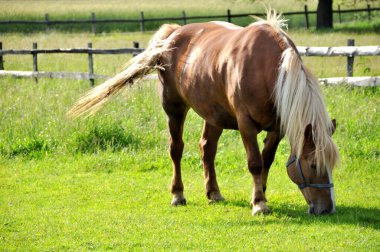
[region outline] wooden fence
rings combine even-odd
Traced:
[[[139,48],[139,42],[134,42],[134,48],[104,49],[96,49],[92,48],[92,43],[88,43],[87,48],[59,49],[38,49],[37,43],[33,43],[33,50],[26,50],[2,49],[2,44],[0,41],[0,76],[28,77],[32,77],[36,79],[41,78],[58,78],[81,79],[89,80],[92,87],[95,79],[106,79],[108,76],[94,74],[93,63],[93,54],[131,54],[136,55],[144,50],[144,49]],[[335,47],[310,47],[298,46],[297,48],[301,56],[321,56],[325,57],[336,56],[342,56],[347,57],[347,77],[319,79],[321,82],[327,84],[337,84],[342,82],[354,85],[365,86],[375,86],[380,85],[380,77],[353,77],[353,65],[355,56],[380,56],[380,46],[354,46],[354,40],[350,39],[347,44],[349,46]],[[50,54],[53,53],[78,54],[88,54],[88,73],[59,72],[49,72],[39,71],[38,66],[38,54]],[[3,56],[5,55],[32,55],[33,63],[33,71],[24,71],[4,70],[4,63]]]
[[[231,23],[233,18],[240,18],[250,16],[265,16],[265,13],[245,13],[233,14],[229,8],[225,14],[220,15],[200,16],[187,16],[185,10],[177,17],[149,18],[145,18],[144,12],[140,12],[140,18],[122,19],[97,19],[95,13],[91,13],[90,18],[82,20],[51,20],[48,13],[45,15],[43,20],[0,20],[0,25],[18,25],[20,24],[45,25],[46,29],[50,29],[52,25],[73,24],[75,25],[80,24],[90,24],[93,33],[97,32],[96,26],[97,24],[114,23],[139,23],[141,32],[145,32],[145,24],[148,22],[179,22],[186,24],[192,20],[210,19],[212,20],[219,19],[217,20],[223,19]],[[338,14],[338,19],[341,24],[342,21],[342,13],[349,13],[366,12],[368,20],[371,20],[372,14],[375,10],[379,12],[380,8],[372,8],[368,3],[367,8],[355,9],[341,10],[340,5],[338,5],[338,9],[333,11],[333,13]],[[309,11],[306,4],[303,11],[287,12],[281,13],[285,16],[294,15],[304,15],[305,25],[308,30],[310,26],[309,15],[316,14],[316,11]]]
[[[13,50],[15,49],[3,50],[2,47],[2,42],[0,42],[0,75],[10,75],[16,77],[34,77],[35,79],[43,77],[52,78],[84,79],[89,80],[92,86],[94,86],[94,79],[104,79],[108,76],[94,74],[93,61],[93,55],[96,54],[110,55],[115,54],[129,54],[136,55],[144,50],[139,48],[139,42],[133,42],[133,48],[107,49],[96,49],[92,48],[92,42],[88,43],[87,48],[55,49],[38,49],[37,43],[32,43],[33,50]],[[80,73],[58,72],[44,72],[38,71],[38,54],[62,54],[60,53],[69,54],[88,54],[88,73]],[[33,72],[23,71],[13,71],[15,70],[7,71],[4,70],[4,62],[3,55],[32,55],[33,59]]]

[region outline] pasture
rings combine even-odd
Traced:
[[[265,8],[262,1],[248,0],[210,0],[206,3],[201,0],[183,1],[179,2],[175,0],[158,1],[150,0],[131,1],[115,0],[110,0],[106,2],[99,0],[84,1],[76,1],[56,0],[47,2],[43,0],[20,0],[16,1],[1,1],[2,7],[0,10],[0,20],[37,20],[41,21],[45,20],[45,14],[49,14],[49,20],[88,20],[91,16],[92,12],[96,14],[96,19],[140,19],[140,12],[144,12],[145,18],[182,17],[182,12],[185,11],[187,17],[217,15],[226,15],[228,8],[232,14],[251,13],[265,13]],[[372,12],[372,21],[368,23],[367,12],[349,13],[343,13],[339,18],[338,14],[334,14],[335,26],[336,29],[346,29],[348,21],[362,21],[361,26],[349,24],[347,28],[357,30],[379,32],[380,26],[378,11]],[[317,7],[318,1],[314,0],[303,1],[295,0],[281,1],[277,0],[266,0],[265,4],[273,8],[282,12],[286,12],[303,11],[306,3],[309,11],[315,11]],[[140,25],[138,21],[134,23],[120,23],[100,24],[96,26],[99,33],[105,32],[120,31],[138,31]],[[367,2],[374,8],[380,7],[378,1],[334,1],[333,9],[337,10],[339,4],[342,10],[353,9],[367,8]],[[19,32],[30,33],[36,31],[46,31],[46,25],[4,25],[0,26],[0,32]],[[92,25],[88,24],[72,25],[74,24],[61,24],[59,25],[54,25],[54,29],[66,32],[90,31]],[[299,15],[291,15],[287,16],[289,27],[303,29],[306,25],[303,14]],[[239,25],[245,26],[252,22],[252,17],[240,17],[238,18],[233,18],[233,22]],[[144,23],[146,30],[156,30],[159,26],[167,22],[157,21]],[[310,24],[315,27],[316,19],[316,15],[310,13],[309,18]],[[199,18],[191,21],[193,22],[212,21],[209,19],[205,19]],[[340,17],[344,24],[339,24],[338,20]]]
[[[1,79],[1,133],[2,151],[1,160],[0,247],[6,250],[184,250],[294,250],[376,251],[380,244],[379,179],[378,173],[379,155],[379,88],[324,87],[329,112],[339,123],[335,138],[342,155],[342,164],[334,172],[337,207],[337,213],[330,216],[310,216],[306,214],[307,206],[297,187],[287,178],[285,164],[290,150],[285,140],[281,143],[269,178],[267,195],[272,215],[251,217],[250,196],[252,180],[246,166],[245,152],[238,131],[225,131],[220,143],[216,163],[220,186],[227,201],[219,204],[209,205],[204,193],[202,169],[198,149],[198,143],[202,122],[194,113],[190,113],[185,126],[185,149],[183,161],[183,174],[188,205],[184,207],[171,207],[169,189],[171,173],[171,165],[167,152],[167,139],[166,118],[159,104],[159,98],[156,93],[156,83],[148,82],[129,90],[109,104],[95,117],[72,122],[66,119],[64,114],[78,95],[88,87],[88,82],[41,80],[37,86],[32,80]]]
[[[220,189],[227,201],[209,205],[204,192],[203,174],[198,145],[203,121],[192,111],[188,114],[184,134],[185,148],[183,160],[183,176],[187,206],[171,207],[170,182],[172,170],[168,150],[168,133],[165,116],[157,91],[159,84],[155,81],[145,81],[125,91],[109,103],[96,116],[72,121],[64,114],[89,86],[87,81],[40,79],[37,84],[31,79],[0,78],[0,250],[7,251],[107,250],[130,251],[333,251],[377,251],[380,246],[380,183],[379,169],[380,157],[380,91],[379,87],[357,88],[346,86],[326,86],[322,88],[330,115],[337,120],[337,129],[333,137],[341,153],[341,164],[334,172],[337,213],[329,216],[308,216],[307,205],[297,187],[287,176],[285,164],[289,154],[289,146],[286,138],[281,142],[268,179],[267,198],[271,214],[252,217],[250,203],[252,179],[247,169],[245,151],[238,131],[225,130],[221,138],[216,159],[216,167]],[[87,33],[69,33],[52,31],[48,33],[35,33],[29,34],[9,33],[2,38],[3,48],[29,48],[33,42],[38,42],[40,48],[82,47],[92,40],[95,48],[114,48],[131,46],[132,41],[139,41],[144,48],[152,33],[115,33],[95,35]],[[348,38],[355,38],[357,45],[375,45],[379,43],[379,35],[374,33],[314,32],[290,30],[289,34],[299,46],[344,46]],[[44,55],[39,58],[40,71],[87,71],[86,55]],[[346,58],[310,58],[303,59],[318,77],[346,76]],[[130,56],[95,56],[95,73],[109,75],[121,70]],[[354,76],[380,75],[380,57],[356,57]],[[5,69],[32,70],[31,56],[5,56]],[[265,136],[260,135],[260,145]]]

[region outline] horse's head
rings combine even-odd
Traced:
[[[309,214],[330,214],[335,212],[335,204],[334,191],[332,177],[332,167],[318,167],[316,160],[316,148],[313,141],[312,128],[310,123],[305,130],[305,139],[302,154],[298,157],[292,153],[287,163],[287,171],[290,178],[293,182],[297,184],[309,206]],[[332,134],[334,133],[336,124],[334,119],[332,122],[333,127]]]

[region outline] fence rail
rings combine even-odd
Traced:
[[[329,47],[313,47],[297,46],[298,51],[301,56],[371,56],[380,55],[380,45],[378,46],[351,46]],[[21,50],[13,49],[8,49],[0,50],[0,56],[5,55],[20,55],[43,54],[59,53],[70,54],[89,54],[87,53],[96,54],[129,54],[140,53],[145,50],[142,48],[129,48],[107,49],[83,48],[71,48],[67,49],[63,48],[59,48],[57,49],[19,49]]]
[[[144,12],[140,12],[140,18],[126,18],[104,19],[97,19],[95,13],[92,12],[89,19],[73,20],[51,20],[49,13],[45,14],[44,20],[0,20],[0,25],[18,25],[22,24],[41,25],[46,25],[47,29],[51,28],[52,25],[73,24],[91,24],[91,29],[93,33],[96,33],[96,24],[115,23],[139,23],[141,32],[145,32],[145,24],[148,22],[164,22],[168,21],[173,22],[180,22],[186,25],[189,20],[212,19],[210,20],[219,19],[224,19],[231,23],[233,18],[240,18],[250,16],[265,16],[265,13],[244,13],[232,14],[231,10],[227,9],[226,14],[218,15],[187,16],[185,10],[177,17],[150,18],[146,18]],[[379,11],[380,8],[372,8],[368,3],[367,8],[341,10],[340,5],[338,5],[338,10],[333,10],[333,13],[338,14],[339,23],[342,23],[341,14],[344,13],[366,12],[368,20],[371,20],[373,11]],[[284,16],[295,15],[304,15],[306,28],[310,28],[309,15],[316,14],[316,11],[309,11],[306,4],[303,11],[286,12],[282,13]]]
[[[298,46],[297,49],[299,52],[301,56],[371,56],[380,55],[380,45],[378,46],[353,46],[331,47],[310,47]]]
[[[88,73],[59,72],[48,72],[40,71],[42,72],[24,71],[0,70],[0,76],[10,76],[20,78],[48,78],[65,79],[86,80],[97,79],[104,80],[110,78],[111,76],[102,75],[94,74],[92,76]],[[365,76],[363,77],[342,77],[320,78],[319,81],[320,83],[326,85],[334,85],[347,84],[355,86],[365,87],[370,86],[380,86],[380,76]],[[157,75],[153,74],[143,77],[144,80],[158,80]]]
[[[380,55],[380,45],[378,46],[352,46],[330,47],[313,47],[297,46],[298,51],[301,56],[371,56]],[[130,48],[108,49],[81,48],[72,48],[68,49],[61,48],[57,49],[24,49],[18,50],[14,49],[4,50],[0,50],[0,56],[5,55],[21,55],[42,54],[60,53],[69,54],[89,54],[87,53],[96,54],[127,54],[140,53],[145,49],[139,48]]]
[[[92,43],[88,43],[88,48],[52,49],[37,49],[37,43],[33,43],[33,49],[28,50],[2,49],[2,44],[0,41],[0,76],[29,77],[37,79],[40,78],[57,78],[80,79],[89,80],[93,87],[95,79],[105,79],[109,76],[94,74],[93,63],[93,54],[131,54],[136,55],[145,49],[139,48],[139,42],[134,42],[134,48],[102,49],[98,49],[92,48]],[[297,49],[301,56],[320,56],[324,57],[339,56],[347,57],[347,73],[348,77],[353,77],[353,64],[355,56],[380,56],[380,45],[376,46],[354,46],[354,40],[348,40],[348,46],[334,47],[312,47],[298,46]],[[52,54],[50,53],[61,54],[88,54],[88,73],[58,72],[47,72],[38,70],[38,54]],[[3,56],[6,55],[33,55],[33,71],[24,71],[4,70],[4,63]],[[363,86],[364,85],[376,86],[380,85],[380,77],[355,77],[351,78],[343,77],[319,79],[323,83],[337,84],[343,82],[355,85]]]
[[[11,76],[19,78],[45,78],[66,79],[86,80],[97,79],[105,79],[109,78],[109,76],[103,75],[86,73],[72,72],[53,72],[38,71],[36,72],[32,71],[28,71],[6,70],[0,70],[0,76]]]
[[[60,54],[58,53],[71,54],[90,54],[88,53],[95,54],[129,54],[140,53],[145,49],[135,48],[131,48],[109,49],[104,49],[82,48],[71,48],[69,49],[60,48],[56,49],[35,49],[29,50],[25,49],[17,50],[13,49],[7,50],[0,50],[0,55],[8,55],[6,54],[13,55],[20,55],[41,54],[50,54],[54,53]]]

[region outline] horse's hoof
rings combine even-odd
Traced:
[[[259,202],[253,206],[252,214],[253,216],[261,214],[269,214],[270,212],[269,208],[266,206],[265,202],[259,201],[261,202]]]
[[[225,201],[224,197],[219,193],[221,192],[213,192],[209,194],[209,199],[210,199],[209,203],[211,204],[214,203],[221,202]]]
[[[182,195],[174,195],[171,203],[172,206],[185,205],[186,205],[186,201],[185,197],[181,194]]]

